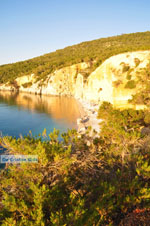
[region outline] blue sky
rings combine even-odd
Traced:
[[[0,64],[15,62],[37,56],[71,45],[84,41],[126,33],[145,31],[150,30],[150,1],[148,0],[101,0],[0,0]]]

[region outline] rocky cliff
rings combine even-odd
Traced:
[[[150,51],[139,51],[135,52],[130,52],[113,56],[108,59],[104,62],[94,71],[86,78],[85,73],[89,67],[89,63],[85,63],[85,62],[77,64],[57,70],[53,73],[48,75],[45,81],[41,80],[37,82],[34,74],[17,78],[14,82],[14,84],[6,84],[0,85],[0,90],[18,90],[24,92],[39,94],[52,95],[64,95],[71,96],[75,97],[75,98],[98,103],[104,101],[110,102],[114,105],[120,107],[132,107],[132,105],[128,103],[128,100],[132,98],[132,95],[136,94],[142,87],[137,83],[138,75],[143,68],[146,68],[149,63],[150,57]],[[140,105],[135,108],[143,108],[146,106]]]

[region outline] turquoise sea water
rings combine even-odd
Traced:
[[[42,96],[23,93],[18,93],[4,92],[0,91],[0,131],[3,136],[8,135],[17,137],[27,135],[31,131],[33,136],[40,134],[46,128],[48,135],[55,128],[60,130],[60,132],[64,132],[72,128],[76,128],[76,120],[80,115],[79,108],[78,104],[75,99],[66,97]]]

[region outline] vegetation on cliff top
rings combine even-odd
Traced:
[[[146,105],[149,109],[150,105],[150,61],[145,68],[141,68],[138,72],[137,70],[136,75],[137,79],[136,84],[138,85],[138,89],[136,93],[137,94],[134,94],[131,100],[128,101],[134,104],[137,104]],[[130,81],[132,81],[131,79]]]
[[[140,33],[125,34],[118,36],[111,37],[107,38],[103,38],[92,41],[84,42],[77,45],[70,46],[45,55],[28,60],[16,63],[4,65],[0,66],[0,83],[4,83],[8,81],[11,82],[16,78],[23,75],[28,75],[33,73],[37,76],[37,80],[44,78],[55,70],[63,67],[82,62],[90,62],[91,67],[90,69],[91,71],[99,65],[106,59],[111,56],[121,53],[129,51],[146,50],[150,50],[150,32],[138,32]]]
[[[150,135],[141,131],[141,127],[149,128],[150,122],[146,120],[150,117],[149,111],[137,111],[129,109],[120,111],[113,108],[111,104],[104,102],[99,111],[99,116],[103,119],[102,126],[101,136],[93,140],[85,133],[80,139],[75,131],[70,131],[62,135],[64,141],[58,142],[58,131],[55,131],[49,135],[49,139],[44,130],[43,136],[48,140],[42,141],[41,137],[35,139],[31,135],[24,138],[14,139],[16,138],[6,137],[1,138],[1,144],[8,149],[13,154],[33,154],[38,155],[39,160],[38,164],[34,163],[7,166],[5,170],[0,172],[0,224],[4,226],[14,226],[18,225],[23,226],[49,226],[53,225],[60,226],[68,225],[77,226],[83,225],[87,226],[112,225],[149,225],[150,213],[150,194],[149,190],[150,184]],[[87,145],[88,140],[91,144]]]

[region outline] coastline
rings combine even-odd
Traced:
[[[80,134],[84,134],[89,127],[91,128],[90,134],[88,135],[93,136],[93,132],[94,132],[98,135],[95,136],[99,136],[100,131],[100,127],[99,123],[103,120],[97,118],[98,114],[99,105],[101,104],[91,103],[89,102],[81,99],[77,99],[79,107],[80,114],[80,118],[77,119],[78,133]]]
[[[91,136],[93,135],[93,131],[95,131],[97,135],[100,133],[100,127],[99,123],[103,120],[97,118],[98,112],[99,107],[100,103],[92,103],[88,101],[84,100],[80,98],[77,98],[73,97],[77,102],[80,114],[80,118],[77,118],[76,127],[77,125],[77,130],[79,134],[83,134],[86,133],[87,130],[90,126],[91,130],[89,135]],[[12,93],[18,92],[21,93],[25,93],[33,95],[51,96],[61,96],[59,95],[47,94],[41,93],[29,92],[28,90],[24,91],[20,90],[16,90],[4,89],[1,87],[0,91],[6,91]]]

